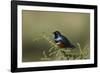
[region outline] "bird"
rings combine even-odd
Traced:
[[[68,38],[63,35],[58,31],[54,31],[56,32],[53,32],[54,36],[54,40],[57,46],[61,48],[75,48],[75,47],[68,39]]]

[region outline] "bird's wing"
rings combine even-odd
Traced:
[[[72,46],[71,42],[67,39],[69,38],[66,38],[66,37],[62,35],[62,41],[65,45],[66,43],[66,46]]]

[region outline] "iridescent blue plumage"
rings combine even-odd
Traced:
[[[62,48],[75,48],[75,46],[71,44],[71,42],[67,39],[69,38],[67,38],[60,33],[59,31],[55,31],[54,34],[54,38],[57,45]]]

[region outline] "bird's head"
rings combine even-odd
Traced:
[[[62,34],[58,31],[53,32],[54,35],[60,35]]]

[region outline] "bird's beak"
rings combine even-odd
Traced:
[[[55,32],[52,33],[55,34]]]

